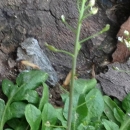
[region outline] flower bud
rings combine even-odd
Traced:
[[[91,6],[91,10],[90,13],[94,15],[97,14],[98,10],[98,8],[94,7],[92,8]]]
[[[110,29],[110,25],[109,24],[105,24],[107,25],[99,32],[102,33],[108,31]]]
[[[126,30],[125,29],[124,34],[127,36],[129,36],[129,32]]]
[[[46,43],[45,42],[45,46],[50,50],[54,52],[55,52],[59,51],[53,46],[49,45]]]
[[[95,0],[90,0],[89,2],[89,6],[92,7],[95,5]]]
[[[64,23],[65,21],[65,16],[63,15],[61,15],[61,19]]]

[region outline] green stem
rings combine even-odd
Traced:
[[[73,57],[75,56],[71,53],[63,50],[57,50],[57,52],[65,53],[66,54],[72,57]]]
[[[84,0],[82,2],[82,4],[81,9],[78,22],[76,33],[76,38],[75,43],[74,54],[72,66],[72,70],[71,85],[70,89],[69,102],[69,108],[68,115],[67,126],[67,130],[71,130],[71,126],[72,116],[73,102],[73,96],[74,82],[74,77],[76,73],[76,68],[77,58],[79,47],[80,33],[82,24],[82,20],[84,13],[85,5],[86,1]]]
[[[2,118],[0,124],[0,130],[4,130],[3,129],[5,122],[6,115],[7,109],[10,105],[12,101],[12,98],[10,98],[6,104],[3,112]]]
[[[80,40],[80,44],[84,43],[84,42],[97,36],[101,34],[103,32],[99,32],[95,34],[86,38],[81,41]]]

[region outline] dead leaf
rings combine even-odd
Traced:
[[[126,46],[124,43],[118,42],[117,44],[117,48],[113,54],[112,56],[113,60],[113,62],[125,62],[128,58],[130,55],[130,51]],[[122,37],[123,35],[123,38],[127,38],[126,37],[124,34],[125,29],[126,30],[130,32],[130,16],[127,21],[121,25],[120,29],[117,35],[117,37]]]
[[[22,65],[29,66],[33,68],[34,69],[40,69],[40,67],[28,61],[24,60],[20,61]]]
[[[64,87],[69,85],[71,78],[72,75],[72,71],[70,71],[67,75],[65,81],[64,80],[63,85]]]

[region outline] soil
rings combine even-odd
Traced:
[[[39,42],[40,46],[46,53],[47,57],[48,57],[57,73],[59,81],[59,84],[62,84],[66,76],[71,70],[71,58],[63,54],[59,53],[54,53],[49,51],[45,48],[44,41],[60,49],[69,51],[73,53],[74,41],[74,36],[72,32],[61,22],[60,17],[63,13],[64,14],[68,23],[73,27],[75,27],[77,20],[78,16],[78,12],[76,6],[76,0],[66,0],[62,1],[56,0],[46,0],[42,1],[30,0],[18,1],[14,0],[1,0],[0,3],[0,84],[4,78],[8,78],[14,82],[16,77],[19,72],[19,67],[17,59],[17,49],[24,40],[30,37],[35,37]],[[78,77],[86,78],[90,78],[91,76],[92,65],[95,65],[95,72],[97,76],[101,72],[107,71],[106,65],[112,63],[112,54],[115,50],[117,41],[116,36],[122,23],[126,21],[130,15],[130,11],[129,7],[130,3],[129,1],[120,2],[118,0],[114,1],[110,0],[103,0],[105,1],[98,0],[96,7],[100,8],[98,14],[84,21],[82,29],[81,38],[82,39],[95,33],[96,32],[101,30],[107,23],[111,25],[111,28],[108,32],[101,35],[84,43],[78,57],[77,66]],[[58,86],[50,87],[51,98],[50,99],[53,104],[57,106],[62,106],[60,94],[61,92]],[[1,91],[0,96],[3,99],[3,95]],[[110,4],[106,4],[107,1]]]

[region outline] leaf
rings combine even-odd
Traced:
[[[121,111],[122,111],[123,114],[123,112],[117,105],[110,97],[106,96],[104,96],[105,107],[104,112],[106,116],[107,116],[109,120],[111,120],[117,124],[118,124],[118,122],[115,117],[114,114],[114,108],[119,109]]]
[[[28,72],[24,72],[20,74],[16,80],[17,84],[20,85],[21,85],[18,90],[13,99],[15,101],[22,100],[25,95],[28,89],[29,90],[34,89],[40,85],[44,82],[45,82],[48,76],[47,73],[45,73],[39,70],[32,70]]]
[[[42,130],[46,130],[44,129],[49,128],[45,125],[48,121],[50,123],[48,124],[54,125],[55,125],[55,124],[57,120],[57,114],[55,109],[50,103],[46,103],[44,106],[42,113]]]
[[[91,89],[95,87],[97,82],[96,79],[92,78],[94,79],[85,80],[87,79],[79,79],[75,80],[74,85],[75,86],[74,89],[74,93],[82,94],[85,93],[89,92]]]
[[[7,108],[6,115],[6,121],[12,118],[20,118],[25,115],[24,114],[26,104],[22,102],[14,102]]]
[[[67,127],[67,122],[64,117],[63,114],[63,109],[62,108],[58,108],[57,110],[56,108],[57,117],[60,122],[61,122],[62,126]]]
[[[28,71],[20,73],[16,79],[16,82],[18,86],[20,86],[26,83],[30,88],[34,88],[34,87],[39,85],[41,82],[45,82],[47,80],[48,76],[48,74],[42,71],[38,70],[30,70],[32,71]]]
[[[39,104],[39,110],[43,111],[42,110],[44,106],[46,102],[47,104],[49,100],[49,93],[48,86],[44,83],[43,82],[44,89],[43,90],[42,97]]]
[[[87,116],[88,112],[88,109],[86,104],[85,95],[83,94],[81,94],[79,98],[77,107],[76,111],[78,114],[78,120],[81,124],[82,120],[83,119]]]
[[[5,78],[2,82],[2,89],[4,94],[9,98],[15,94],[18,88],[17,86],[13,84],[10,80],[6,79]]]
[[[96,88],[95,88],[93,89],[87,94],[85,98],[88,110],[88,116],[89,118],[93,118],[94,116],[94,118],[98,117],[99,120],[103,112],[104,108],[104,102],[103,97],[100,91]]]
[[[103,119],[102,122],[104,126],[106,129],[107,130],[119,130],[119,126],[113,122],[111,121],[109,121],[105,119]]]
[[[69,103],[69,97],[68,97],[65,102],[65,104],[63,110],[63,115],[66,120],[68,119],[68,111],[69,107],[68,109]],[[79,97],[78,93],[76,96],[76,93],[73,97],[73,108],[74,110],[77,106],[78,101]],[[75,111],[71,111],[73,112],[72,117],[73,115],[72,120],[73,121],[75,121],[75,117],[74,114],[75,116]]]
[[[40,126],[41,120],[41,111],[34,106],[35,105],[28,104],[25,109],[25,116],[27,120],[27,121],[29,124],[31,128],[31,130],[38,130]]]
[[[124,110],[128,113],[130,113],[130,94],[129,92],[122,102],[122,106]]]
[[[124,120],[125,114],[122,110],[118,108],[114,108],[114,116],[118,122],[122,123]]]
[[[14,129],[12,130],[26,130],[28,126],[28,123],[27,123],[25,118],[17,119],[19,118],[14,118],[12,119],[7,122],[8,126],[10,126],[10,127]],[[17,124],[17,125],[16,126],[16,124]]]
[[[38,103],[40,99],[38,93],[34,90],[28,90],[22,99],[23,100],[25,100],[29,102],[30,103],[37,104]]]
[[[5,108],[5,104],[4,100],[0,99],[0,122],[1,122],[3,114]]]

